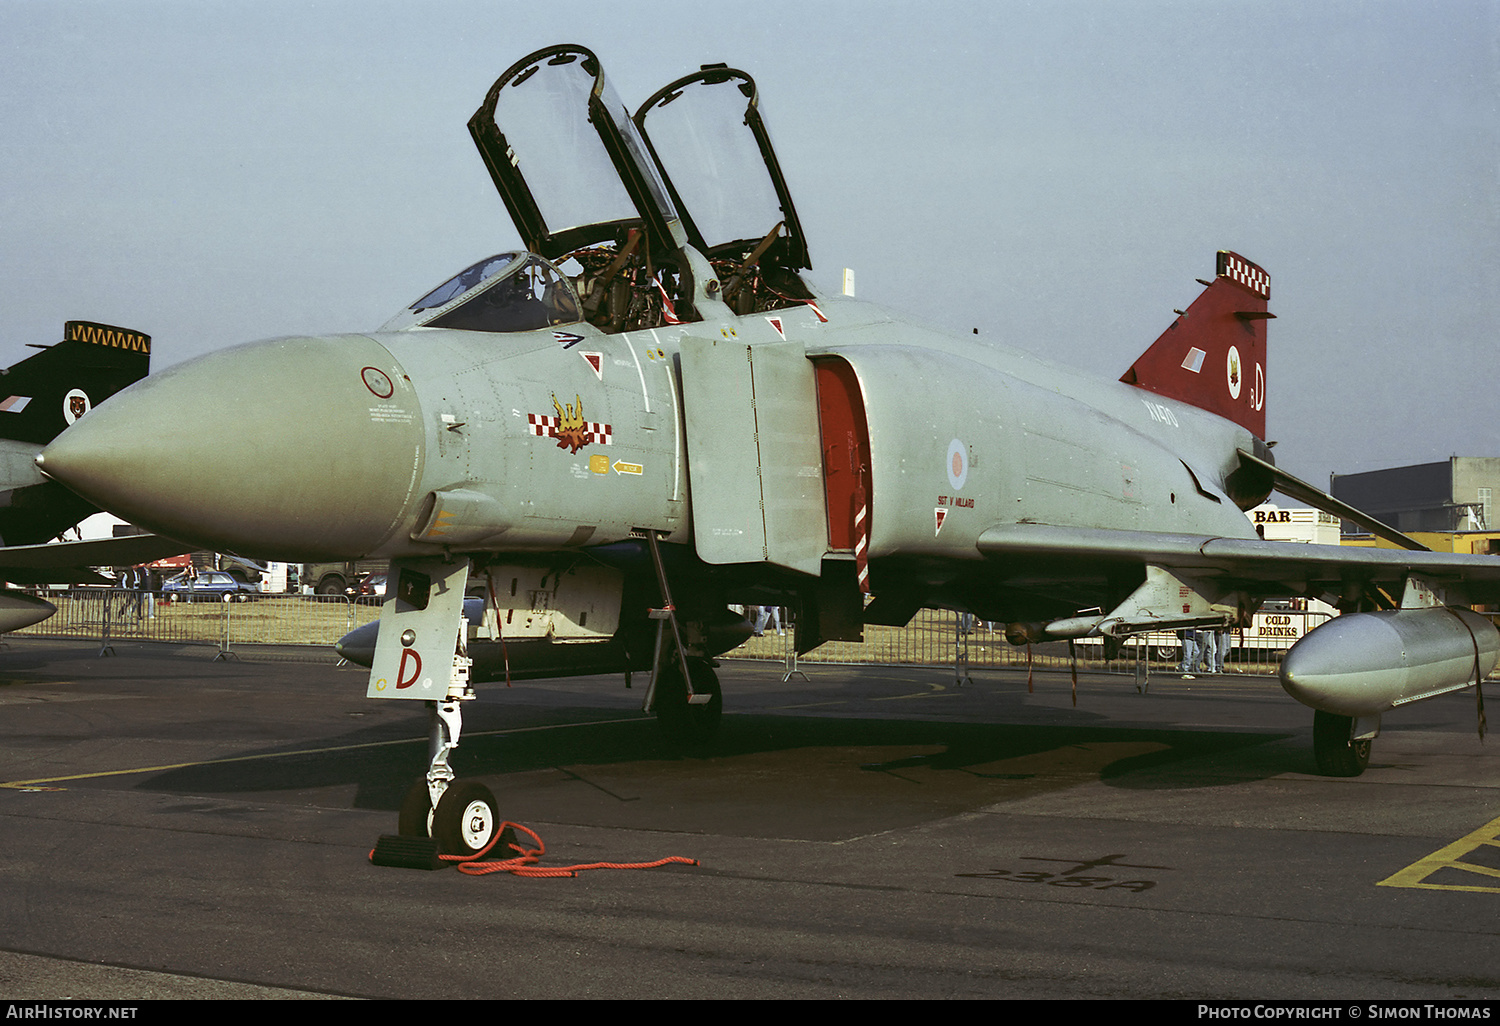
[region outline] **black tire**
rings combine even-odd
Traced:
[[[722,713],[722,694],[717,676],[709,662],[703,659],[689,659],[694,693],[710,695],[710,701],[702,704],[689,704],[679,665],[675,659],[665,667],[657,683],[654,704],[658,725],[670,742],[682,746],[697,746],[709,743],[717,733]]]
[[[318,595],[330,596],[343,595],[345,590],[345,585],[341,578],[331,577],[320,582],[315,590]]]
[[[401,805],[398,822],[398,834],[402,836],[423,837],[430,837],[432,833],[433,808],[427,783],[423,780],[412,786],[406,794]]]
[[[500,820],[494,795],[486,786],[476,781],[454,781],[444,792],[433,813],[433,836],[437,839],[440,853],[470,857],[488,846],[499,830]]]
[[[1357,741],[1353,739],[1354,718],[1315,710],[1314,721],[1314,754],[1317,768],[1323,775],[1339,777],[1354,777],[1360,775],[1368,765],[1371,752],[1371,740]]]

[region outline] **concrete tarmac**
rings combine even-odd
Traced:
[[[394,832],[401,796],[424,770],[428,714],[421,703],[364,699],[365,673],[309,660],[212,661],[213,650],[124,644],[108,659],[86,644],[15,639],[0,655],[0,997],[14,1000],[285,997],[454,998],[1126,998],[1494,1001],[1500,983],[1500,750],[1477,739],[1473,691],[1390,714],[1365,775],[1349,780],[1314,775],[1310,715],[1268,678],[1154,678],[1143,695],[1129,678],[1084,675],[1073,707],[1067,673],[1039,672],[1031,694],[1023,672],[981,671],[959,688],[950,669],[803,666],[810,680],[783,682],[779,665],[724,663],[726,716],[713,752],[683,755],[666,745],[619,677],[483,686],[467,713],[455,768],[494,790],[506,816],[538,832],[550,865],[690,856],[700,865],[588,872],[569,880],[377,868],[367,858],[379,835]]]

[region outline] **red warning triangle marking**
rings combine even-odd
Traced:
[[[767,317],[766,319],[782,339],[786,341],[786,336],[781,317]]]
[[[581,355],[591,367],[598,378],[602,381],[602,354],[594,352],[582,352]]]

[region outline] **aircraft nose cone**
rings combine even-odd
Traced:
[[[294,560],[358,558],[371,552],[402,523],[421,472],[424,434],[416,395],[396,359],[383,347],[363,336],[275,339],[227,349],[156,373],[102,403],[58,436],[36,459],[41,470],[100,507],[145,528],[182,541],[261,558]]]

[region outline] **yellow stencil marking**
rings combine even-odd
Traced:
[[[1377,886],[1462,891],[1500,893],[1500,869],[1463,861],[1463,856],[1484,848],[1500,849],[1500,819],[1495,819],[1473,832],[1379,882]],[[1454,884],[1426,883],[1426,877],[1445,869],[1466,873],[1478,878],[1488,878],[1492,883]]]

